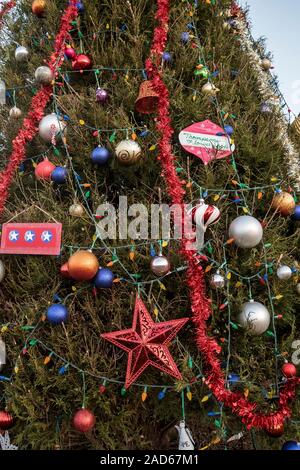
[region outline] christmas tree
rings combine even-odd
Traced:
[[[10,429],[11,441],[22,449],[177,449],[194,449],[280,449],[283,442],[300,439],[297,392],[297,358],[299,319],[299,206],[296,201],[300,190],[297,119],[290,130],[291,113],[279,91],[270,56],[261,41],[252,40],[246,13],[231,1],[107,0],[88,2],[52,0],[19,0],[1,8],[1,79],[6,99],[1,108],[1,143],[0,206],[2,218],[1,261],[0,430]]]

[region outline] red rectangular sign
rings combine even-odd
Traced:
[[[0,254],[21,254],[44,255],[60,255],[61,244],[62,224],[58,223],[8,223],[2,225],[2,232]]]

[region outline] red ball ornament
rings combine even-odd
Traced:
[[[56,168],[56,166],[46,158],[43,161],[39,163],[35,169],[35,175],[38,180],[42,180],[51,181],[51,175],[52,171]]]
[[[91,60],[87,55],[83,54],[78,54],[72,63],[72,66],[73,70],[78,71],[84,70],[91,69],[92,65],[92,61]]]
[[[84,433],[90,431],[95,425],[96,420],[95,416],[90,410],[86,409],[80,409],[74,414],[73,421],[73,425],[76,430]]]
[[[296,376],[297,374],[297,370],[293,363],[285,363],[282,367],[282,371],[283,375],[287,378],[292,378]]]
[[[267,435],[271,437],[280,437],[283,435],[284,431],[284,424],[282,423],[269,427],[266,431]]]
[[[6,411],[0,411],[0,431],[7,430],[11,428],[13,424],[14,420],[11,414]]]
[[[68,48],[67,46],[64,52],[67,58],[71,60],[75,60],[77,55],[75,49],[69,46]]]

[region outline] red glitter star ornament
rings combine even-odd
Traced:
[[[182,379],[182,376],[177,367],[167,347],[172,340],[189,319],[185,318],[158,323],[154,322],[141,299],[137,295],[135,305],[132,328],[103,334],[100,336],[109,341],[120,348],[128,352],[128,359],[126,375],[125,388],[129,388],[132,383],[136,381],[146,368],[151,365],[164,372],[178,379]]]

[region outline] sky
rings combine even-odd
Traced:
[[[281,90],[290,108],[296,115],[300,113],[300,30],[299,26],[300,14],[300,0],[240,0],[239,5],[244,6],[249,5],[250,14],[250,18],[252,25],[252,33],[255,39],[264,36],[267,40],[267,50],[272,52],[274,58],[273,62],[274,68],[273,72],[278,76]]]

